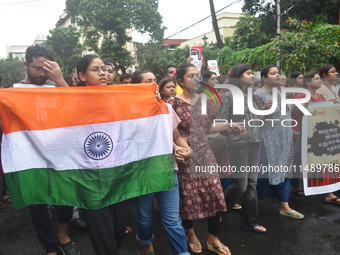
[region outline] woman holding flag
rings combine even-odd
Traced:
[[[130,200],[126,200],[100,209],[85,209],[83,210],[91,241],[95,250],[96,254],[111,254],[118,255],[118,250],[125,235],[126,226],[128,225],[129,209]],[[77,73],[79,80],[79,86],[106,86],[108,77],[107,67],[104,63],[103,59],[93,53],[85,56],[78,61],[77,66]]]

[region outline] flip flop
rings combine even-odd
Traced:
[[[303,219],[304,217],[303,213],[301,216],[292,215],[295,213],[299,213],[297,211],[293,210],[292,210],[288,212],[282,212],[281,210],[279,211],[280,215],[290,217],[294,219]]]
[[[200,249],[194,249],[194,248],[189,245],[191,244],[196,244],[194,245],[199,244],[200,244],[200,241],[199,240],[195,241],[189,241],[188,236],[186,236],[187,242],[189,248],[192,253],[198,254],[202,253],[202,245]]]
[[[4,203],[11,203],[11,199],[9,195],[5,195],[5,196],[1,198],[1,201]]]
[[[337,204],[340,205],[340,201],[336,201],[339,200],[340,200],[340,198],[336,197],[335,198],[328,200],[324,199],[324,202],[329,203]]]
[[[256,229],[256,227],[263,227],[257,224],[253,225],[255,226],[247,226],[243,225],[239,226],[242,228],[240,229],[251,231],[262,234],[266,234],[267,232],[267,230],[263,231],[263,230]]]
[[[225,255],[223,252],[220,251],[221,248],[223,251],[225,246],[227,248],[226,252],[228,253],[226,255],[230,255],[231,255],[231,253],[228,247],[223,244],[222,244],[219,246],[215,246],[211,245],[208,241],[207,244],[207,249],[210,251],[215,253],[216,254],[221,255]]]
[[[131,227],[129,226],[127,226],[125,231],[125,235],[129,235],[132,234],[133,231]]]
[[[238,210],[242,209],[242,206],[238,204],[235,204],[232,209],[234,210]]]

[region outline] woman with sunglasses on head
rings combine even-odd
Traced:
[[[179,170],[178,174],[180,190],[180,213],[187,236],[189,248],[193,253],[202,253],[202,247],[200,242],[197,237],[193,228],[193,220],[207,218],[208,222],[208,235],[207,246],[208,250],[220,255],[225,254],[231,254],[228,248],[221,243],[217,236],[221,233],[220,221],[220,213],[226,211],[226,205],[224,200],[223,191],[218,174],[208,173],[197,171],[197,168],[211,166],[216,166],[216,159],[208,144],[208,132],[220,132],[225,131],[239,133],[245,132],[243,127],[234,125],[231,129],[230,124],[224,124],[213,127],[212,124],[213,121],[209,114],[209,108],[207,115],[202,115],[201,110],[202,102],[202,98],[195,93],[199,87],[200,76],[195,66],[188,63],[179,66],[176,72],[176,80],[183,90],[183,93],[167,100],[173,107],[181,121],[178,127],[180,134],[186,141],[193,151],[191,159],[179,164]]]
[[[253,124],[255,127],[246,126],[247,130],[246,134],[242,136],[234,135],[227,135],[228,145],[228,151],[231,165],[236,167],[237,171],[231,175],[232,181],[230,185],[225,192],[226,203],[228,208],[233,207],[237,201],[242,200],[241,221],[240,225],[242,229],[251,231],[263,234],[267,232],[263,226],[258,225],[257,194],[257,183],[258,173],[255,171],[249,171],[241,172],[242,168],[246,169],[250,169],[259,165],[260,157],[261,139],[260,128],[258,124]],[[218,119],[224,119],[238,123],[244,121],[247,123],[251,120],[259,118],[251,112],[248,107],[248,101],[247,97],[252,97],[252,94],[248,95],[248,88],[252,86],[254,82],[254,76],[251,67],[246,64],[238,64],[232,68],[229,79],[229,84],[235,85],[242,90],[244,97],[244,115],[234,115],[233,102],[233,94],[229,90],[222,98],[222,105],[219,110]],[[253,108],[258,109],[257,105],[253,102]]]
[[[303,219],[304,215],[290,208],[289,203],[289,197],[290,179],[292,174],[293,152],[292,133],[291,124],[291,111],[289,105],[286,106],[286,115],[281,115],[281,95],[279,91],[277,91],[276,99],[277,101],[277,106],[274,112],[269,115],[261,116],[261,119],[264,119],[264,124],[261,128],[261,133],[262,141],[260,163],[263,172],[263,167],[279,167],[278,171],[267,172],[268,176],[260,175],[259,173],[258,186],[258,195],[262,200],[267,193],[271,191],[270,186],[279,196],[281,208],[279,212],[280,215],[290,217],[296,219]],[[272,108],[273,102],[273,89],[279,87],[281,82],[280,74],[278,68],[273,65],[268,65],[261,70],[261,77],[264,84],[262,88],[255,91],[254,94],[255,102],[261,110],[267,110]],[[281,125],[282,121],[284,121],[286,126]],[[269,121],[274,119],[279,121]]]
[[[129,215],[129,200],[127,200],[99,209],[85,209],[83,210],[86,222],[92,244],[97,255],[109,254],[118,255],[118,249],[124,237]],[[93,54],[85,56],[78,61],[77,66],[77,74],[80,82],[80,86],[106,86],[108,78],[108,68],[101,57]]]

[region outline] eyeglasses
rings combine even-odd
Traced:
[[[37,72],[41,72],[42,71],[46,73],[48,72],[42,68],[44,67],[34,66],[32,66],[33,69]]]
[[[107,71],[108,73],[112,73],[116,71],[116,70],[109,67],[108,66]]]
[[[100,67],[98,66],[94,66],[88,69],[89,70],[95,73],[96,71],[99,75],[101,69],[102,72],[111,72],[108,70],[112,70],[112,69],[105,66]]]
[[[195,79],[199,79],[197,80],[200,81],[202,80],[202,76],[198,75],[200,74],[196,75],[192,74],[187,77],[191,80]]]

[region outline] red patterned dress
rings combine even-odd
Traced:
[[[185,163],[178,163],[179,170],[178,173],[180,197],[180,217],[184,220],[192,220],[205,218],[215,216],[216,212],[223,212],[227,210],[222,187],[218,176],[212,178],[213,174],[207,173],[203,179],[201,174],[199,178],[194,178],[192,175],[198,165],[201,169],[205,166],[216,166],[217,164],[214,155],[209,146],[207,134],[212,124],[212,119],[209,113],[206,115],[201,115],[201,98],[200,96],[195,105],[191,105],[177,97],[177,107],[176,112],[182,122],[177,126],[181,136],[183,137],[194,152],[190,159],[186,160]],[[168,101],[175,110],[175,98],[171,97]]]

